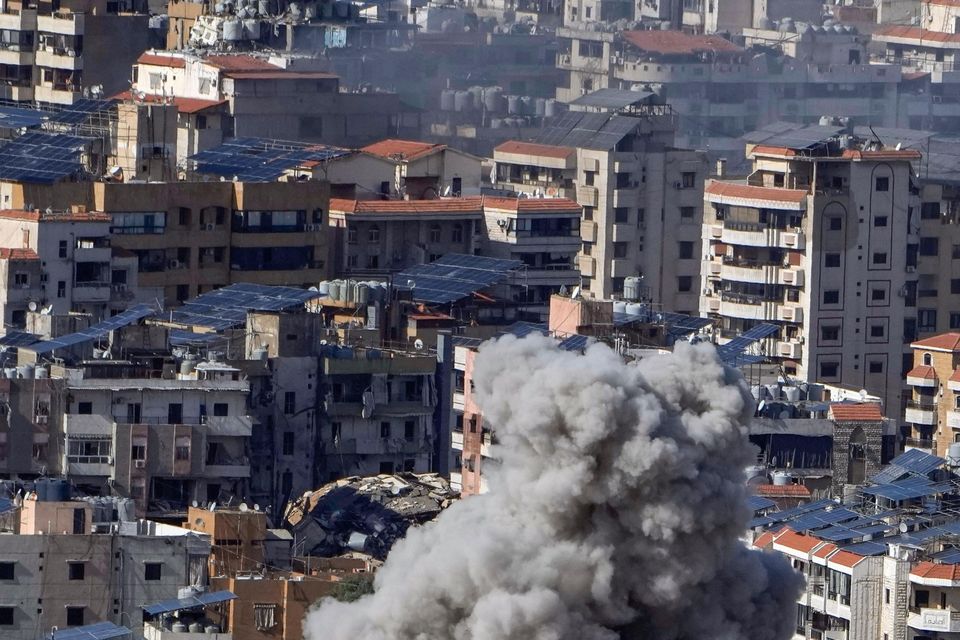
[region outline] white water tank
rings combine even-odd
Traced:
[[[49,371],[46,366],[40,365],[35,370],[35,379],[44,379],[49,377]]]
[[[323,297],[327,297],[329,295],[329,291],[330,287],[328,281],[321,281],[317,286],[318,294]]]
[[[243,29],[245,38],[249,40],[259,40],[261,36],[261,22],[257,19],[250,18],[243,21]]]
[[[520,113],[522,108],[521,105],[520,96],[512,95],[507,96],[507,112],[511,115],[515,115]]]
[[[634,276],[629,276],[624,279],[623,295],[626,300],[639,300],[641,296],[640,294],[641,288],[641,278]]]
[[[783,386],[783,392],[785,400],[789,402],[798,402],[800,399],[800,389],[795,386]]]
[[[546,106],[546,99],[542,98],[534,98],[534,115],[541,117],[545,116]]]
[[[472,95],[466,91],[455,91],[455,111],[462,112],[472,110],[473,102]]]
[[[631,316],[639,316],[643,313],[644,305],[637,303],[628,303],[626,306],[626,313]]]
[[[953,466],[960,466],[960,443],[954,442],[949,445],[947,454],[948,462]]]
[[[776,486],[783,486],[791,484],[792,480],[792,476],[787,472],[773,472],[772,476],[773,484]]]
[[[468,92],[471,96],[473,109],[480,110],[484,108],[484,103],[483,99],[484,89],[482,86],[473,86],[468,89]]]
[[[243,25],[241,21],[237,19],[228,19],[223,21],[223,40],[227,42],[235,42],[243,40]]]
[[[627,305],[626,301],[613,301],[613,309],[614,313],[626,313]]]
[[[440,98],[440,107],[442,111],[455,111],[455,99],[456,91],[451,89],[445,89],[441,91]]]
[[[328,282],[328,294],[331,299],[337,301],[341,300],[342,292],[342,284],[340,280],[336,280]]]
[[[547,99],[545,103],[545,107],[544,116],[548,118],[554,117],[557,112],[557,103],[555,99]]]
[[[358,282],[354,288],[355,294],[353,300],[359,304],[366,304],[369,300],[369,286],[364,282]]]
[[[487,111],[493,113],[499,113],[503,111],[503,91],[501,87],[497,86],[493,86],[491,87],[487,87],[484,92],[484,106]]]

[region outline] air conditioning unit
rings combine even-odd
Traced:
[[[906,265],[906,272],[909,273],[915,273],[916,271],[916,267],[912,265],[908,265],[907,267]]]
[[[204,226],[204,230],[207,231],[211,231],[215,230],[215,224],[205,224]]]
[[[113,290],[117,292],[122,292],[127,290],[127,285],[124,283],[117,283],[112,285]]]
[[[169,260],[168,263],[168,268],[174,269],[178,269],[181,265],[180,261],[176,260]]]
[[[134,467],[137,469],[145,469],[146,465],[146,460],[135,460],[134,463]]]

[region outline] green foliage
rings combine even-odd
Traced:
[[[373,585],[373,575],[366,573],[352,574],[336,584],[330,596],[341,602],[352,602],[360,598],[365,595],[372,594],[374,590]]]

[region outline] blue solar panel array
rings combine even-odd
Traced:
[[[587,347],[593,339],[587,336],[579,335],[573,335],[566,338],[560,342],[559,347],[560,349],[568,351],[581,351]]]
[[[932,555],[932,559],[936,562],[943,564],[960,564],[960,549],[956,548],[948,548]]]
[[[801,515],[806,513],[824,509],[828,507],[833,507],[838,506],[834,501],[827,499],[824,499],[798,506],[790,509],[770,514],[751,520],[749,526],[752,528],[758,526],[767,526],[786,522]]]
[[[521,261],[490,258],[463,254],[447,254],[432,263],[410,267],[395,276],[394,281],[400,287],[411,287],[414,300],[438,304],[452,303],[467,297],[476,292],[506,280],[510,272],[522,267]]]
[[[911,449],[893,459],[888,465],[872,478],[872,482],[876,484],[887,484],[909,475],[918,475],[925,476],[938,469],[945,463],[944,459],[917,449]]]
[[[57,630],[52,632],[51,636],[53,640],[107,640],[132,636],[132,631],[126,627],[120,626],[110,622],[101,622],[95,624],[77,627],[68,628]]]
[[[30,345],[40,341],[39,337],[33,334],[23,331],[8,329],[5,335],[0,336],[0,346],[5,346],[18,347]]]
[[[519,321],[508,327],[504,333],[513,335],[519,338],[524,337],[532,333],[538,333],[545,336],[550,334],[546,323],[534,323],[522,321]]]
[[[36,127],[40,125],[49,118],[50,113],[34,109],[30,109],[7,106],[0,106],[0,127],[11,129],[32,128]]]
[[[223,335],[216,333],[196,333],[178,329],[170,330],[169,337],[169,341],[172,346],[202,346],[214,344],[226,340]]]
[[[185,303],[171,312],[169,319],[176,324],[205,327],[215,330],[221,330],[245,324],[248,311],[280,311],[303,306],[307,302],[319,296],[318,292],[290,287],[260,285],[245,283],[238,283],[206,293]]]
[[[924,477],[911,477],[897,482],[862,488],[864,494],[880,497],[897,502],[941,494],[951,491],[955,488],[952,483],[947,482],[935,483]]]
[[[188,159],[195,163],[195,170],[199,173],[211,174],[250,182],[275,180],[288,171],[311,161],[319,162],[349,155],[352,151],[338,147],[308,143],[257,138],[236,138],[218,147],[195,154]]]
[[[776,334],[779,330],[779,326],[769,323],[762,323],[757,325],[725,344],[717,347],[717,351],[722,361],[731,366],[737,366],[762,361],[763,357],[744,353],[749,346],[772,335]]]
[[[760,496],[749,496],[748,501],[748,505],[751,510],[755,512],[772,508],[776,506],[775,502],[767,498]]]
[[[30,132],[0,146],[0,180],[7,180],[31,183],[50,184],[85,172],[81,163],[81,153],[90,140],[80,137],[67,135],[36,132]]]
[[[203,593],[185,598],[171,599],[148,605],[142,607],[147,614],[154,615],[198,607],[201,607],[224,602],[238,598],[235,594],[229,591],[217,591],[219,592]]]
[[[51,114],[49,121],[53,123],[66,124],[85,124],[93,114],[108,111],[115,105],[117,101],[112,99],[82,99],[66,107],[61,111]]]
[[[141,304],[129,309],[100,323],[91,326],[79,332],[58,337],[54,339],[37,343],[25,348],[38,354],[48,353],[58,349],[67,348],[107,337],[110,332],[132,324],[144,318],[154,315],[158,311],[153,305]]]
[[[615,326],[624,326],[635,323],[652,324],[667,326],[667,334],[675,339],[700,330],[713,322],[711,319],[691,316],[677,313],[656,311],[646,304],[640,303],[637,309],[640,313],[632,313],[614,312],[613,322]]]

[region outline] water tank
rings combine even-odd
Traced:
[[[197,596],[201,592],[198,588],[191,586],[184,587],[180,587],[178,590],[178,599],[186,599],[191,598]]]
[[[489,112],[494,113],[499,113],[503,111],[503,91],[501,87],[497,86],[493,86],[491,87],[487,87],[483,97],[485,109]]]
[[[368,304],[369,298],[369,286],[364,282],[360,282],[355,285],[354,290],[355,294],[354,297],[354,301],[362,305]]]
[[[472,97],[470,93],[466,91],[455,91],[455,111],[460,112],[468,111],[472,109]]]
[[[349,535],[347,546],[351,549],[358,552],[363,552],[365,543],[368,536],[359,532],[353,532]]]
[[[521,105],[520,96],[512,95],[507,96],[507,112],[512,115],[520,114],[521,109]]]
[[[782,486],[786,485],[791,484],[792,478],[790,474],[785,472],[775,472],[772,474],[773,484],[777,486]]]
[[[639,300],[641,296],[641,278],[634,276],[629,276],[624,279],[623,295],[626,300]]]
[[[785,400],[789,402],[798,402],[800,399],[800,389],[795,386],[783,386],[783,392]]]
[[[627,302],[622,301],[613,301],[613,309],[614,313],[626,313]]]
[[[19,372],[21,378],[28,379],[34,379],[34,370],[35,368],[33,364],[27,363],[18,368]]]
[[[49,486],[46,479],[42,478],[35,481],[34,486],[34,491],[36,495],[36,500],[42,502],[48,501],[48,488]]]
[[[196,360],[191,357],[183,360],[180,365],[180,374],[184,376],[190,376],[194,372],[196,365]]]
[[[325,281],[321,281],[317,286],[318,294],[323,297],[327,297],[329,294],[329,282]]]
[[[368,299],[370,303],[379,302],[384,299],[385,290],[380,282],[376,281],[367,282],[369,296]]]
[[[118,520],[122,522],[132,522],[136,520],[136,504],[134,500],[130,498],[122,498],[117,500],[116,504],[118,517]]]
[[[541,117],[545,116],[546,106],[546,98],[535,98],[533,103],[534,105],[534,115]]]
[[[354,302],[356,293],[355,289],[356,281],[348,279],[344,281],[344,285],[342,289],[342,297],[344,301],[349,302]]]
[[[186,633],[188,629],[186,625],[181,622],[175,622],[171,627],[171,631],[174,633]]]
[[[626,306],[626,313],[631,316],[640,316],[644,309],[644,305],[637,303],[628,303]]]
[[[11,379],[15,379],[17,376],[17,369],[14,367],[3,368],[4,373],[4,377]]]
[[[266,361],[268,357],[268,353],[267,349],[261,348],[251,349],[251,359],[255,361]]]
[[[189,625],[189,633],[204,633],[204,625],[199,622],[195,622]]]
[[[756,402],[758,402],[762,399],[764,392],[764,388],[760,385],[751,385],[751,394]]]
[[[328,282],[328,294],[331,299],[337,301],[341,300],[341,281],[337,280]]]
[[[49,369],[45,366],[41,366],[36,367],[34,375],[36,379],[44,379],[49,377]]]
[[[228,19],[223,22],[223,40],[227,42],[235,42],[243,40],[243,25],[241,21],[237,19]]]
[[[451,89],[445,89],[441,91],[440,100],[440,107],[442,111],[455,111],[455,97],[456,91]]]
[[[520,113],[523,115],[530,115],[534,113],[533,98],[529,96],[522,96],[520,99]]]
[[[772,400],[780,400],[780,388],[778,384],[767,384],[765,386],[768,396]]]
[[[468,89],[468,93],[471,95],[472,103],[472,108],[476,110],[481,110],[484,106],[483,96],[484,92],[484,88],[481,86],[473,86]]]
[[[499,129],[503,127],[503,119],[499,118],[491,118],[489,122],[490,129]]]
[[[217,625],[211,625],[213,624],[205,626],[205,634],[211,635],[220,633],[220,627]]]
[[[70,500],[70,489],[69,485],[65,480],[57,478],[41,478],[36,481],[35,485],[39,501],[56,502],[64,502]]]
[[[948,460],[951,464],[955,466],[960,464],[960,443],[954,442],[949,445],[947,454]]]
[[[547,99],[545,102],[545,107],[544,116],[548,118],[554,117],[557,112],[557,101],[554,99]]]
[[[311,21],[317,18],[317,8],[315,3],[311,2],[307,2],[304,7],[304,20]]]
[[[249,40],[259,40],[261,37],[261,21],[254,18],[243,20],[244,37]]]

